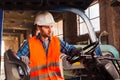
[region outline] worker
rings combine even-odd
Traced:
[[[26,40],[24,42],[17,52],[17,56],[20,58],[22,58],[24,56],[28,56],[29,59],[22,59],[25,63],[29,65],[30,69],[30,80],[64,80],[63,76],[61,75],[61,71],[59,61],[60,57],[59,59],[61,53],[65,53],[67,55],[71,56],[77,54],[81,51],[81,49],[77,49],[75,46],[71,46],[66,42],[62,40],[55,36],[53,36],[52,31],[53,27],[55,23],[54,19],[51,13],[46,11],[42,12],[40,12],[39,15],[37,15],[35,19],[34,24],[37,28],[39,30],[39,34],[30,38],[29,38]]]

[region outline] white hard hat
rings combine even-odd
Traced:
[[[47,12],[40,12],[36,17],[34,22],[34,26],[35,24],[40,25],[54,25],[55,23],[55,22],[51,13],[46,11]]]

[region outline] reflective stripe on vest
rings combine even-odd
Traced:
[[[50,67],[59,66],[59,62],[55,63],[50,63],[46,65],[37,66],[32,68],[31,71],[32,72],[37,71],[35,70],[39,70],[46,69],[48,67]]]
[[[61,76],[61,73],[59,72],[52,72],[48,74],[44,74],[39,76],[31,77],[31,79],[29,80],[40,80],[47,79],[49,77],[53,78],[51,77]],[[59,78],[55,80],[64,80],[61,78],[62,79]]]
[[[61,72],[60,65],[59,67],[60,52],[60,42],[58,38],[56,37],[52,37],[48,48],[48,53],[47,57],[46,54],[41,42],[39,42],[41,41],[35,38],[37,37],[33,37],[29,39],[28,39],[30,51],[30,59],[31,65],[30,63],[31,72],[30,74],[31,78],[37,78],[33,80],[41,80],[41,78],[44,78],[45,75],[45,79],[42,79],[43,80],[59,80],[56,78],[60,78],[60,80],[64,80],[62,76],[61,75],[57,75],[57,74]],[[55,75],[50,75],[54,73]],[[52,76],[54,77],[51,77]]]

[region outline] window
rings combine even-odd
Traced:
[[[54,28],[54,34],[53,32],[54,35],[59,37],[59,38],[63,40],[63,20],[59,20],[61,21],[57,22]]]
[[[91,6],[87,9],[86,8],[85,13],[89,18],[94,28],[94,31],[98,32],[99,30],[100,32],[100,21],[99,8],[99,3],[97,3]],[[84,21],[83,21],[81,17],[78,17],[78,35],[83,35],[87,33],[88,33],[87,26]]]
[[[5,48],[5,44],[3,40],[2,39],[2,43],[1,52],[1,56],[4,56]]]

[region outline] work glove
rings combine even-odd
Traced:
[[[83,54],[83,49],[84,48],[81,47],[77,48],[72,51],[72,55],[70,56],[81,56],[79,55]]]
[[[26,65],[30,64],[30,62],[28,56],[21,56],[20,58]]]
[[[83,55],[83,50],[80,46],[79,48],[74,49],[72,52],[71,56],[68,56],[67,58],[67,62],[68,60],[71,64],[75,62],[80,61],[81,55],[82,53]]]

